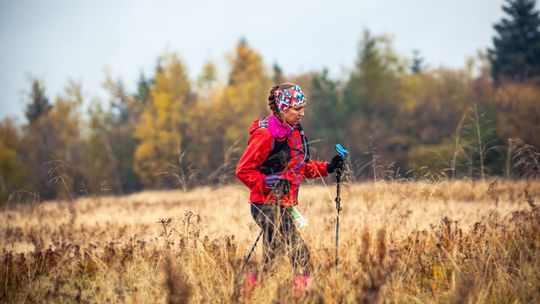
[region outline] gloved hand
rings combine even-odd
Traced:
[[[329,161],[326,167],[328,173],[334,173],[335,170],[338,169],[340,170],[343,169],[344,163],[344,161],[340,155],[335,155],[330,162]]]
[[[271,174],[264,177],[264,180],[265,184],[275,192],[284,195],[288,193],[290,189],[290,182],[289,180],[285,178],[281,178],[280,176],[275,174]]]

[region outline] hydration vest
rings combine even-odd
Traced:
[[[287,136],[283,138],[274,138],[272,146],[273,146],[272,150],[269,152],[268,156],[261,166],[257,169],[265,175],[274,174],[282,172],[291,160],[291,148],[288,143]],[[302,141],[304,148],[305,158],[305,162],[309,162],[309,147],[304,133],[300,124],[297,125]],[[264,117],[259,120],[259,128],[268,128],[268,117]]]

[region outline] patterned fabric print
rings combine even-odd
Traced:
[[[259,128],[268,128],[269,122],[268,116],[261,118],[258,123]]]
[[[287,108],[299,106],[307,101],[307,99],[299,86],[296,85],[290,88],[281,90],[277,90],[273,93],[276,99],[276,104],[280,112],[284,112]]]

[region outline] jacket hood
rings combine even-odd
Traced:
[[[297,127],[293,127],[285,123],[281,122],[278,118],[273,115],[268,116],[256,119],[252,124],[249,130],[250,135],[251,134],[260,128],[267,128],[272,136],[272,137],[277,138],[285,138],[286,136],[290,136]]]
[[[252,134],[258,129],[262,127],[259,123],[261,120],[265,118],[264,116],[263,118],[259,118],[255,120],[254,120],[249,129],[249,133],[250,135]]]

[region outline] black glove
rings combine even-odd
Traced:
[[[327,163],[326,169],[328,173],[334,173],[335,170],[338,169],[340,170],[343,169],[344,163],[344,161],[340,155],[335,155],[330,162]]]

